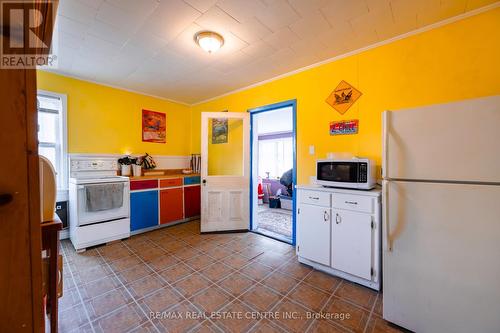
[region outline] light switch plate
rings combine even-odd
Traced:
[[[314,145],[310,145],[309,148],[309,154],[311,155],[315,155],[315,147]]]

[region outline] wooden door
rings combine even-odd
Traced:
[[[0,332],[40,332],[44,331],[42,295],[41,250],[41,225],[37,128],[36,91],[36,74],[34,69],[0,69],[0,150],[5,159],[0,165],[0,253],[2,257],[0,268]],[[28,36],[34,32],[47,45],[51,45],[53,19],[45,20],[37,29],[30,30],[28,24],[24,25],[24,44],[28,45]],[[28,1],[24,4],[24,10],[37,9],[44,13],[54,10],[57,2],[39,1],[40,2]],[[9,44],[9,37],[6,32],[1,38],[0,42]],[[29,54],[26,47],[21,53]],[[2,1],[0,5],[7,3]]]
[[[324,265],[330,265],[330,229],[331,225],[330,216],[330,208],[306,204],[301,204],[298,209],[297,222],[297,243],[299,256]]]
[[[249,157],[249,117],[248,113],[224,112],[202,112],[201,142],[202,156],[201,166],[202,186],[201,232],[249,230],[249,169],[250,164]]]
[[[372,257],[372,250],[373,246],[372,237],[372,227],[371,229],[372,216],[364,213],[334,209],[332,212],[332,267],[341,271],[369,280],[371,279]]]
[[[183,219],[183,188],[173,188],[173,189],[160,190],[160,224],[164,224],[176,221]]]

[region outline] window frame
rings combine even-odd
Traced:
[[[55,177],[60,179],[59,186],[57,189],[58,196],[65,196],[68,190],[69,184],[68,152],[67,135],[67,96],[68,95],[40,89],[37,89],[37,96],[45,96],[51,98],[58,98],[61,102],[61,112],[59,116],[59,123],[60,133],[56,133],[56,140],[60,138],[59,149],[56,149],[56,155],[60,154],[60,177]],[[38,142],[38,146],[54,146],[54,144],[45,142]],[[56,141],[55,147],[59,146]],[[37,107],[37,113],[39,112]]]

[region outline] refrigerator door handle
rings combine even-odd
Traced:
[[[383,145],[382,158],[382,177],[387,179],[388,175],[388,149],[389,131],[390,111],[383,111],[382,122],[383,129],[382,130],[383,136],[382,140]]]
[[[383,183],[383,217],[385,225],[385,243],[384,241],[386,251],[391,252],[392,252],[393,248],[393,244],[390,233],[389,217],[389,213],[388,186],[389,182],[384,180]]]

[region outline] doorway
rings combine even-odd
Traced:
[[[296,199],[295,190],[297,169],[296,164],[296,99],[249,110],[250,114],[250,156],[251,160],[250,185],[250,230],[284,242],[295,245],[296,236],[295,209]]]

